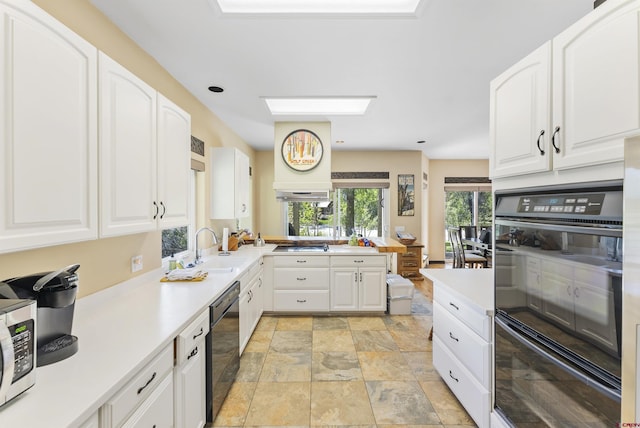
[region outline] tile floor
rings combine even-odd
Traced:
[[[241,358],[241,367],[236,380],[214,424],[215,427],[262,426],[367,426],[457,427],[475,425],[438,375],[432,365],[431,343],[427,338],[431,323],[431,304],[423,293],[415,293],[412,315],[380,316],[263,316]]]

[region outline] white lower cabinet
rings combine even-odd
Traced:
[[[240,355],[243,352],[263,313],[263,259],[259,258],[240,279],[241,285],[241,291],[239,299],[239,317],[240,331],[239,335],[240,345]]]
[[[386,307],[386,256],[363,256],[359,257],[349,256],[331,256],[331,291],[330,295],[331,311],[384,311]]]
[[[443,283],[434,283],[433,343],[433,364],[437,371],[478,426],[482,428],[490,426],[492,367],[491,317],[481,308],[452,292],[448,291]]]
[[[386,311],[386,256],[381,254],[360,256],[348,255],[318,255],[276,256],[269,259],[273,267],[273,275],[269,279],[266,289],[272,290],[273,302],[272,310],[286,312],[340,312],[360,311],[381,312]]]
[[[156,426],[157,427],[174,427],[173,398],[173,346],[169,345],[165,348],[144,368],[116,394],[104,404],[100,410],[100,424],[101,428]]]
[[[150,395],[140,406],[136,411],[122,426],[122,428],[145,428],[149,427],[160,428],[174,428],[173,384],[173,378],[171,374],[167,374],[160,382]]]
[[[324,312],[329,311],[329,286],[330,280],[329,269],[330,265],[329,256],[283,256],[274,258],[273,288],[274,292],[274,310],[285,312]]]
[[[200,314],[175,340],[176,348],[176,365],[174,369],[174,412],[176,428],[203,428],[206,422],[206,351],[205,338],[209,331],[209,310],[207,309]]]

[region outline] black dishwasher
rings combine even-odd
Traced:
[[[239,354],[239,304],[240,284],[237,280],[233,285],[210,306],[210,331],[206,338],[207,361],[206,370],[206,378],[207,422],[213,422],[221,407],[235,378],[239,368],[240,359]]]

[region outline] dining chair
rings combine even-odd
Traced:
[[[460,228],[454,227],[448,228],[454,256],[453,268],[465,268],[469,267],[474,268],[484,268],[488,266],[488,259],[485,257],[469,251],[465,251],[463,246],[460,232]]]

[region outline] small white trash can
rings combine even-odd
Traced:
[[[391,315],[406,315],[411,314],[411,306],[414,293],[414,284],[408,279],[396,274],[387,274],[387,312]]]

